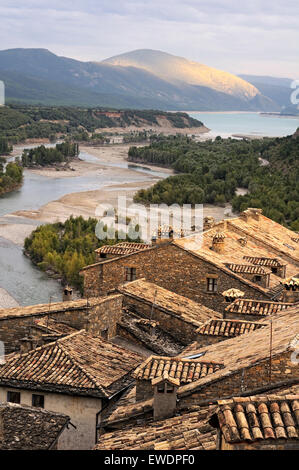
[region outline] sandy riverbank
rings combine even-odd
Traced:
[[[149,187],[161,178],[151,176],[149,173],[144,173],[144,179],[136,182],[113,184],[109,184],[98,190],[71,193],[44,205],[37,210],[20,210],[10,215],[32,220],[32,224],[14,223],[0,225],[0,236],[9,240],[16,244],[23,245],[24,240],[36,226],[38,222],[47,223],[64,222],[70,215],[87,217],[94,217],[96,209],[100,204],[110,204],[116,208],[118,196],[126,196],[129,204],[133,201],[134,194],[140,189]],[[76,161],[72,166],[76,167],[76,171],[56,171],[52,169],[48,169],[30,170],[30,172],[52,178],[68,178],[74,176],[94,176],[98,173],[104,174],[109,182],[109,177],[117,175],[118,178],[125,180],[127,176],[136,176],[136,171],[128,168],[120,168],[117,166],[106,166],[110,164],[116,165],[126,163],[127,153],[130,145],[120,145],[116,146],[90,147],[81,147],[81,152],[86,152],[90,155],[95,158],[94,162]],[[211,215],[217,220],[223,218],[225,213],[230,212],[230,206],[220,207],[205,205],[204,210],[204,215]],[[161,168],[165,175],[172,174],[172,170]],[[141,165],[156,171],[160,168],[148,165]]]

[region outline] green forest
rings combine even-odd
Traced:
[[[12,146],[9,144],[8,140],[4,138],[0,138],[0,156],[2,155],[6,155],[10,154],[12,150]]]
[[[0,107],[0,138],[6,138],[12,144],[23,142],[27,139],[40,138],[55,139],[58,135],[61,139],[67,136],[79,135],[83,132],[88,133],[96,133],[97,129],[107,129],[115,127],[120,127],[125,128],[131,125],[139,127],[144,127],[144,125],[158,125],[158,118],[165,117],[171,122],[173,126],[178,128],[199,127],[203,124],[185,113],[180,112],[176,113],[171,113],[154,110],[109,110],[105,110],[98,108],[88,108],[56,106],[50,107],[45,106],[21,105],[9,105],[11,106]]]
[[[79,156],[79,147],[77,143],[63,142],[65,143],[58,144],[53,148],[47,148],[43,145],[35,148],[29,149],[24,149],[22,156],[22,165],[25,167],[44,166],[48,166],[59,163],[68,162],[73,158]]]
[[[83,290],[83,279],[79,274],[79,272],[84,266],[95,263],[95,250],[104,245],[110,244],[112,245],[121,241],[132,241],[139,242],[140,240],[132,240],[123,233],[116,233],[115,239],[99,240],[94,233],[99,220],[92,218],[86,220],[82,217],[71,217],[63,223],[48,224],[38,227],[29,237],[25,239],[24,248],[25,252],[38,267],[45,271],[49,271],[56,274],[61,277],[63,283],[68,283],[79,290],[82,294]],[[102,226],[103,230],[107,232],[107,227]]]
[[[216,141],[196,142],[189,138],[177,135],[168,137],[159,137],[148,146],[139,148],[131,147],[129,151],[129,162],[148,163],[173,168],[177,174],[160,181],[148,189],[139,190],[136,194],[134,200],[141,203],[192,204],[208,203],[221,205],[231,201],[234,211],[242,211],[249,207],[257,207],[262,208],[265,215],[276,221],[297,231],[299,230],[299,170],[298,166],[299,148],[299,137],[291,136],[283,138],[269,138],[249,140],[225,139],[217,136]],[[248,194],[241,196],[236,196],[236,188],[244,188],[248,190]]]
[[[0,195],[12,191],[16,189],[21,185],[23,178],[23,169],[18,160],[14,163],[8,163],[5,168],[5,159],[0,157]]]

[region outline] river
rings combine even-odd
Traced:
[[[80,158],[88,162],[115,168],[116,170],[110,177],[100,173],[95,176],[83,176],[64,178],[51,178],[33,173],[27,170],[24,171],[24,183],[20,189],[0,197],[0,225],[11,224],[28,224],[32,226],[38,226],[40,222],[25,218],[5,216],[20,210],[36,210],[51,201],[56,200],[67,194],[72,193],[100,189],[111,185],[150,180],[153,176],[163,178],[170,174],[162,171],[156,171],[137,165],[133,165],[124,161],[114,162],[103,161],[87,152],[80,152]],[[0,236],[0,288],[5,290],[21,305],[27,305],[61,300],[61,287],[57,281],[51,279],[32,264],[22,253],[22,247]],[[225,137],[235,134],[279,136],[292,134],[299,126],[299,119],[265,117],[255,113],[192,113],[190,115],[203,121],[205,125],[211,129],[209,136],[214,137],[218,135]],[[128,168],[132,171],[124,176],[118,174],[117,168],[123,169]],[[18,149],[21,155],[22,146]]]
[[[111,177],[100,173],[96,176],[84,176],[64,178],[51,178],[32,173],[28,170],[24,170],[24,183],[20,189],[7,194],[0,197],[0,224],[26,224],[38,226],[40,223],[30,219],[18,217],[5,216],[20,210],[36,210],[51,201],[56,200],[67,194],[76,192],[96,190],[115,184],[144,181],[153,177],[166,177],[169,173],[154,170],[136,165],[132,165],[126,162],[112,163],[103,162],[87,152],[80,152],[80,159],[97,164],[117,168],[128,168],[132,171],[124,177],[118,175],[116,170]],[[0,238],[0,288],[5,290],[21,305],[29,305],[48,302],[61,300],[61,285],[56,281],[51,279],[32,264],[30,260],[23,255],[22,247],[4,238]]]

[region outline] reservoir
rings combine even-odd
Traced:
[[[274,137],[282,137],[293,134],[299,126],[299,117],[276,117],[272,115],[265,115],[257,113],[253,113],[225,112],[221,113],[199,112],[188,112],[190,116],[203,122],[211,131],[209,134],[212,137],[219,135],[224,138],[237,134],[246,135],[254,137],[261,137],[265,136]]]

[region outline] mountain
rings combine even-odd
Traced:
[[[0,52],[0,79],[6,83],[6,101],[51,105],[107,106],[117,108],[125,108],[175,110],[202,110],[217,111],[226,110],[277,111],[281,108],[276,103],[262,93],[252,84],[241,78],[186,59],[158,51],[148,50],[138,50],[107,59],[101,62],[83,62],[64,57],[60,57],[45,49],[11,49]]]
[[[291,102],[291,95],[293,91],[291,85],[294,79],[288,78],[281,78],[266,76],[244,75],[240,75],[241,78],[247,81],[257,88],[264,95],[268,97],[282,108],[282,112],[284,113],[284,110],[289,110],[290,113],[295,112],[296,108]]]
[[[124,67],[134,67],[145,70],[177,86],[185,85],[198,86],[210,88],[216,91],[247,100],[253,99],[260,92],[254,86],[238,77],[233,75],[181,57],[174,56],[170,54],[159,51],[151,50],[137,50],[131,52],[116,56],[106,60],[102,63]]]

